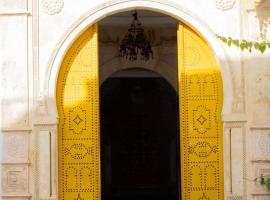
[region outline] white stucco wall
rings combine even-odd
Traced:
[[[202,1],[194,0],[172,0],[168,1],[156,0],[142,0],[138,1],[124,0],[75,0],[0,0],[0,28],[1,102],[1,117],[3,142],[2,149],[2,180],[3,184],[2,191],[3,199],[13,198],[20,199],[55,199],[57,194],[56,159],[56,154],[52,154],[52,180],[43,181],[42,177],[46,176],[46,167],[50,167],[46,160],[40,160],[39,154],[46,155],[47,151],[55,152],[55,144],[50,151],[39,147],[45,146],[39,138],[42,137],[46,143],[47,134],[51,134],[54,145],[57,122],[54,95],[54,84],[62,57],[70,44],[86,27],[110,14],[135,8],[159,11],[183,21],[192,26],[206,39],[213,50],[221,67],[223,75],[225,98],[225,104],[223,112],[224,126],[225,166],[225,195],[227,199],[251,199],[264,200],[270,198],[269,194],[262,186],[254,184],[251,180],[261,174],[270,174],[270,165],[264,161],[270,158],[270,141],[268,135],[270,131],[270,49],[263,54],[256,51],[250,52],[241,52],[237,48],[225,46],[216,39],[215,34],[253,40],[270,40],[270,0],[206,0]],[[233,152],[233,157],[228,156]],[[41,193],[39,187],[43,187]]]

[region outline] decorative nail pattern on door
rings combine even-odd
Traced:
[[[221,113],[223,100],[221,73],[211,50],[205,41],[196,33],[186,26],[179,24],[178,29],[178,57],[180,110],[181,170],[182,200],[223,200],[223,154]],[[93,25],[78,38],[70,48],[63,61],[59,74],[57,85],[57,103],[59,115],[58,137],[59,199],[63,200],[100,200],[100,186],[101,178],[100,174],[99,113],[99,92],[98,69],[98,40],[97,25]]]
[[[62,200],[100,200],[100,166],[99,123],[99,92],[98,69],[98,34],[97,25],[93,25],[78,38],[70,48],[63,61],[59,74],[57,85],[57,103],[59,115],[58,138],[58,147],[59,157],[58,161],[59,191],[59,199]]]
[[[223,163],[222,124],[221,119],[222,101],[223,99],[221,74],[211,50],[205,41],[195,32],[186,26],[179,23],[178,28],[178,59],[180,102],[180,121],[181,159],[182,179],[181,183],[182,187],[182,200],[223,200]]]

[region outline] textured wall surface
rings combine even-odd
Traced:
[[[173,0],[169,1],[149,0],[134,1],[128,0],[91,0],[75,0],[0,0],[0,28],[1,104],[1,115],[3,146],[1,152],[3,152],[2,167],[2,198],[19,200],[34,199],[56,199],[57,193],[57,157],[56,151],[57,119],[54,114],[56,110],[54,96],[49,93],[49,81],[54,74],[53,64],[57,60],[61,60],[60,52],[66,52],[70,42],[79,35],[76,28],[83,25],[92,17],[99,20],[104,17],[106,12],[116,12],[127,7],[145,7],[155,5],[176,17],[188,19],[185,23],[196,24],[214,34],[259,41],[270,40],[270,0],[206,0],[202,1],[188,0]],[[220,57],[220,52],[215,51],[221,68],[225,62],[229,67],[227,72],[223,74],[223,86],[231,85],[231,90],[225,90],[224,97],[229,99],[230,110],[224,110],[223,121],[225,185],[224,191],[226,199],[249,199],[264,200],[270,198],[266,189],[252,180],[262,174],[270,176],[270,165],[266,162],[270,157],[269,145],[270,121],[270,51],[268,50],[263,54],[256,51],[248,52],[242,52],[234,47],[228,47],[220,43],[222,51],[226,56]],[[159,72],[169,79],[170,73],[174,73],[175,63],[173,52],[168,56],[161,52],[158,60],[164,60],[163,66],[171,66],[170,70]],[[117,63],[110,62],[104,57],[101,62],[113,71]],[[160,48],[165,52],[176,49],[175,45],[169,43]],[[204,35],[207,41],[214,41],[208,35]],[[103,70],[103,75],[108,76],[110,72]],[[110,51],[111,46],[106,48],[102,51]],[[176,79],[170,82],[175,85]],[[154,64],[147,66],[151,68]],[[100,17],[98,13],[103,13]],[[177,15],[182,12],[182,16]],[[91,13],[91,17],[87,16]]]

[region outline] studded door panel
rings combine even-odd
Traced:
[[[59,74],[57,85],[57,103],[59,116],[58,137],[58,164],[59,190],[58,192],[60,200],[100,200],[100,156],[99,133],[99,92],[98,69],[98,38],[97,25],[93,25],[78,38],[70,48],[63,60]]]
[[[204,40],[196,33],[185,25],[178,24],[178,57],[180,104],[180,131],[181,148],[182,200],[223,200],[223,177],[222,124],[221,120],[222,102],[223,99],[221,74],[219,68],[211,50]]]

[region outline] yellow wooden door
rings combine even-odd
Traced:
[[[59,195],[59,200],[100,200],[100,156],[99,133],[99,92],[98,69],[98,34],[97,25],[93,25],[80,36],[69,49],[63,61],[59,74],[57,85],[57,103],[59,116],[58,137],[58,157]]]
[[[180,109],[180,128],[181,150],[181,174],[182,200],[223,200],[223,163],[221,114],[222,104],[222,84],[221,75],[218,66],[211,50],[204,40],[196,33],[186,26],[179,24],[177,33],[178,37],[178,54]],[[57,82],[57,104],[59,116],[58,137],[58,154],[59,200],[100,200],[101,183],[100,168],[99,119],[99,92],[98,69],[98,34],[97,25],[93,25],[80,36],[69,49],[62,63]]]
[[[223,200],[223,160],[222,127],[221,116],[223,95],[222,92],[222,82],[219,68],[211,50],[205,41],[196,33],[188,27],[179,23],[178,28],[178,57],[180,108],[180,117],[181,163],[181,174],[182,196],[182,200]]]

